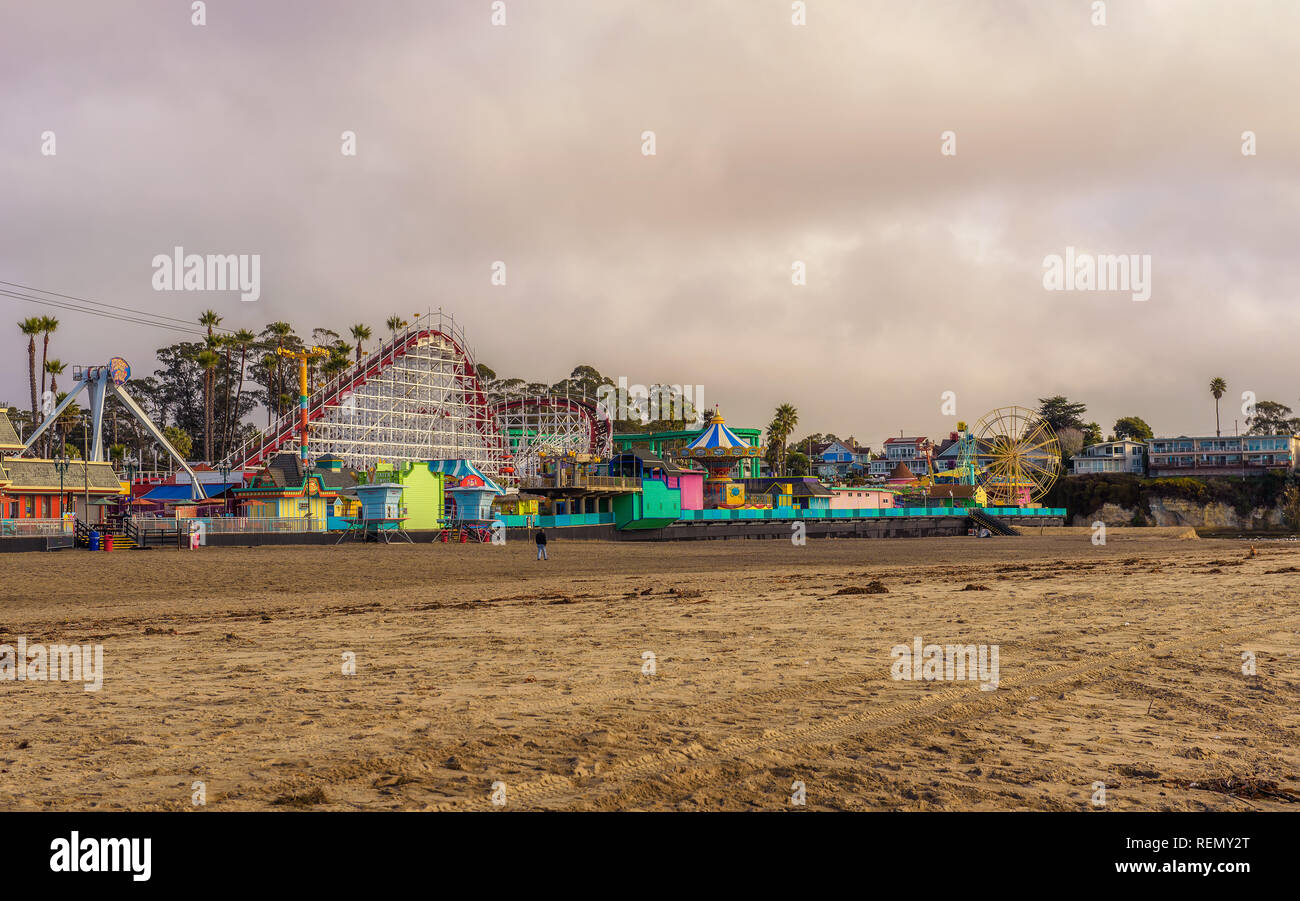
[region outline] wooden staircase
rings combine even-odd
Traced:
[[[129,521],[125,523],[105,522],[96,523],[91,526],[81,520],[77,520],[74,527],[75,543],[76,547],[89,548],[90,544],[90,534],[92,530],[98,532],[100,536],[100,547],[102,551],[104,537],[111,534],[113,538],[113,546],[115,551],[132,549],[138,546],[133,527]]]
[[[968,512],[970,519],[979,527],[986,529],[993,535],[1008,536],[1016,536],[1021,534],[1016,528],[977,508],[971,508]]]

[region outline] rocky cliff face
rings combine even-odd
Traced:
[[[1217,502],[1205,504],[1178,498],[1153,498],[1150,502],[1151,513],[1150,524],[1160,526],[1190,526],[1196,528],[1250,531],[1255,530],[1288,530],[1280,506],[1254,508],[1248,515],[1240,515],[1232,506]],[[1072,525],[1091,526],[1094,521],[1102,521],[1109,526],[1131,525],[1135,509],[1108,503],[1089,516],[1074,516]]]

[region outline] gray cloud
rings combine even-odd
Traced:
[[[960,417],[1058,392],[1085,401],[1105,428],[1121,415],[1140,414],[1161,433],[1212,429],[1209,377],[1300,407],[1285,337],[1295,328],[1298,133],[1293,108],[1300,8],[1288,2],[1109,2],[1107,26],[1091,26],[1089,3],[810,2],[806,28],[791,27],[788,2],[617,3],[507,1],[509,25],[492,28],[488,3],[221,2],[209,2],[207,28],[191,27],[187,2],[10,4],[0,36],[0,198],[0,278],[188,317],[211,305],[234,327],[288,318],[302,332],[443,306],[465,324],[477,356],[501,372],[554,381],[582,361],[635,382],[698,382],[734,423],[763,425],[779,401],[797,404],[803,429],[851,434],[875,444],[891,433],[946,433],[939,394],[956,390]],[[192,251],[262,253],[263,300],[151,292],[149,260],[179,243]],[[1156,288],[1145,305],[1123,294],[1045,293],[1042,258],[1072,245],[1084,251],[1152,254]],[[70,363],[124,353],[142,373],[169,335],[66,314],[52,352]],[[24,346],[11,326],[1,343],[0,398],[26,398]],[[487,281],[492,260],[508,262],[509,286],[495,289]],[[357,132],[359,156],[340,156],[339,133]],[[790,286],[790,263],[808,262],[809,286]],[[40,156],[39,134],[57,132],[58,157]],[[957,131],[958,156],[941,157],[939,134]],[[641,131],[657,132],[658,157],[639,154]],[[1241,131],[1259,135],[1259,156],[1240,155]],[[6,300],[12,321],[39,310]]]

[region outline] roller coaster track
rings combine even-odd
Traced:
[[[613,426],[608,413],[601,405],[588,399],[556,395],[507,396],[490,404],[489,410],[501,435],[508,441],[520,474],[530,474],[538,471],[538,452],[543,449],[565,452],[587,453],[607,457],[612,453]]]
[[[508,457],[505,442],[496,427],[477,376],[476,367],[461,330],[451,318],[440,311],[423,316],[346,371],[315,389],[308,398],[308,422],[331,424],[349,433],[346,441],[322,437],[316,450],[337,452],[330,444],[347,443],[352,465],[367,465],[380,457],[390,460],[431,458],[424,434],[436,428],[451,436],[443,454],[467,458],[490,475],[498,476]],[[296,408],[279,417],[271,427],[233,452],[223,463],[234,468],[256,468],[275,454],[297,445],[298,413]],[[388,394],[372,409],[358,411],[353,397],[386,378]],[[414,362],[405,381],[398,381],[393,371]],[[383,442],[374,435],[380,431],[390,436]],[[410,455],[402,453],[404,439],[409,445]],[[421,384],[420,366],[428,366]]]

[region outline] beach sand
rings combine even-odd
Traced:
[[[1102,547],[1084,529],[1015,538],[769,541],[629,543],[552,540],[549,562],[536,562],[532,545],[392,545],[0,554],[0,642],[103,644],[105,677],[98,693],[69,682],[0,682],[0,809],[190,810],[200,781],[208,810],[323,809],[493,810],[493,785],[504,785],[505,809],[952,810],[1054,809],[1096,812],[1094,783],[1104,783],[1108,810],[1297,809],[1300,791],[1300,543],[1230,541],[1178,540],[1179,531],[1112,530]],[[891,647],[924,643],[998,645],[1000,679],[995,691],[975,681],[894,681]],[[1244,651],[1255,653],[1257,676],[1242,675]],[[356,675],[343,675],[344,652],[355,654]],[[801,781],[807,804],[790,803]]]

